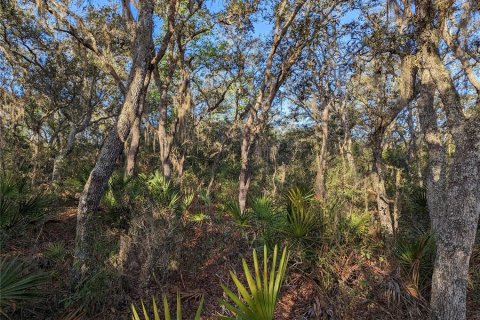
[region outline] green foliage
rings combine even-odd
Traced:
[[[196,195],[192,192],[188,192],[190,193],[185,193],[183,197],[182,196],[181,211],[184,212],[188,210],[188,209],[192,203],[195,196]]]
[[[383,150],[382,153],[382,159],[386,165],[387,164],[394,166],[398,168],[405,168],[408,166],[407,163],[407,156],[405,150],[404,150],[400,147],[397,147],[393,148],[388,148]]]
[[[431,232],[427,232],[417,235],[413,240],[401,240],[398,242],[395,254],[404,272],[406,272],[410,282],[415,290],[422,290],[422,286],[424,286],[430,277],[433,270],[433,263],[435,247],[435,239]]]
[[[258,320],[272,320],[274,315],[277,300],[286,272],[289,256],[285,247],[279,261],[277,261],[278,248],[275,245],[271,264],[269,269],[268,262],[267,247],[264,245],[263,264],[263,270],[261,271],[257,256],[256,250],[253,251],[254,269],[254,274],[251,273],[245,259],[242,260],[243,268],[248,286],[248,290],[233,272],[229,272],[240,295],[235,294],[222,283],[222,287],[226,295],[233,301],[233,305],[225,301],[221,302],[228,310],[234,314],[234,317],[222,316],[221,319]]]
[[[3,257],[0,260],[0,287],[1,291],[0,298],[0,313],[5,315],[3,309],[5,306],[14,305],[18,306],[19,303],[26,303],[31,302],[40,297],[41,293],[40,287],[46,283],[48,276],[43,273],[30,273],[26,264],[16,258],[11,259]]]
[[[198,222],[200,223],[210,218],[209,217],[208,215],[207,215],[202,211],[195,213],[190,216],[190,221],[194,222]]]
[[[283,226],[284,220],[284,216],[280,214],[279,210],[275,207],[274,202],[272,198],[266,195],[262,195],[262,196],[255,198],[252,203],[251,208],[252,218],[254,218],[257,223],[257,228],[259,228],[261,235],[260,240],[264,242],[270,246],[275,242],[275,236],[278,231]]]
[[[155,298],[152,298],[152,304],[153,314],[151,315],[148,313],[142,300],[142,303],[141,301],[143,317],[140,316],[133,304],[131,304],[132,316],[133,320],[149,320],[151,316],[156,320],[161,320],[160,313],[156,303]],[[170,310],[166,296],[164,294],[163,298],[164,320],[171,320],[172,318]],[[177,291],[177,296],[176,303],[177,301],[176,312],[176,320],[182,320],[182,309],[180,295]],[[204,300],[202,296],[201,301],[196,313],[194,320],[201,320],[201,313],[203,305]]]
[[[148,189],[156,202],[160,207],[167,208],[174,210],[178,209],[178,205],[180,204],[181,196],[179,190],[173,184],[170,180],[168,180],[157,170],[155,173],[148,176],[142,175],[142,177],[146,182]]]
[[[113,298],[112,293],[119,283],[120,279],[118,278],[118,274],[111,272],[106,269],[102,269],[92,274],[85,277],[74,287],[74,293],[65,300],[65,307],[80,306],[87,312],[91,312],[94,310],[102,310],[106,306],[112,303]]]
[[[223,205],[223,210],[227,212],[233,219],[236,224],[241,227],[245,227],[248,225],[249,215],[248,211],[244,209],[244,212],[241,211],[239,203],[235,201],[231,201]]]
[[[78,166],[80,167],[75,167],[75,172],[71,173],[72,175],[73,176],[67,178],[65,182],[65,185],[66,189],[73,193],[77,192],[81,192],[83,188],[88,180],[91,170],[92,172],[92,168],[91,166],[83,165]]]
[[[212,201],[210,194],[205,190],[200,190],[199,194],[198,192],[198,197],[202,202],[203,204],[208,206],[211,205]]]
[[[27,187],[26,183],[23,180],[17,181],[11,176],[0,176],[0,228],[4,230],[9,229],[20,224],[28,224],[40,220],[53,203],[52,198],[42,193],[32,193]]]
[[[256,198],[253,202],[251,207],[253,215],[257,220],[269,222],[273,220],[277,212],[276,212],[273,201],[270,197],[269,197],[265,195]]]
[[[284,230],[289,236],[295,239],[303,239],[309,235],[319,224],[319,215],[313,209],[312,203],[313,197],[313,193],[304,191],[299,188],[291,188],[287,194],[287,217]]]
[[[361,243],[362,240],[366,238],[371,220],[371,216],[369,213],[354,211],[347,217],[341,219],[340,228],[339,232],[340,232],[345,243],[349,243],[353,244],[357,243]]]
[[[19,197],[19,191],[16,183],[14,182],[12,177],[6,177],[2,176],[0,179],[0,227],[4,228],[11,226],[18,217],[18,206],[17,202]]]
[[[109,178],[107,189],[102,200],[102,204],[108,208],[113,209],[120,209],[128,207],[129,203],[128,203],[131,198],[135,198],[140,192],[141,187],[140,187],[135,178],[130,178],[126,177],[120,172],[116,172]]]
[[[62,261],[64,260],[67,253],[64,243],[58,242],[49,245],[45,252],[45,256],[49,259],[56,261]]]

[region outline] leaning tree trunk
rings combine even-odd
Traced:
[[[137,116],[139,107],[141,103],[142,91],[146,80],[151,72],[150,63],[153,49],[152,45],[153,17],[154,1],[148,0],[140,2],[139,16],[134,43],[132,66],[129,77],[125,99],[115,126],[110,131],[102,147],[94,168],[91,172],[80,199],[77,212],[77,223],[73,278],[74,282],[78,281],[89,272],[91,262],[93,229],[92,216],[98,207],[109,179],[114,170],[116,162],[123,150],[124,142],[128,137],[131,128]]]

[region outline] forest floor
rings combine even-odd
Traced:
[[[25,257],[40,269],[52,272],[53,277],[45,291],[45,299],[32,309],[15,313],[14,319],[58,319],[62,320],[87,319],[130,319],[129,305],[133,302],[138,308],[141,299],[149,303],[149,296],[156,295],[156,302],[161,301],[161,293],[166,293],[172,304],[177,291],[181,293],[184,317],[191,319],[203,295],[205,299],[202,319],[213,319],[224,312],[218,301],[225,298],[220,283],[233,288],[229,272],[233,271],[238,275],[242,275],[241,258],[245,258],[250,266],[253,239],[249,239],[232,221],[225,223],[229,218],[216,212],[214,207],[203,221],[186,224],[181,242],[175,244],[179,253],[171,262],[172,266],[162,279],[155,279],[148,288],[135,288],[129,292],[122,292],[123,298],[115,300],[113,295],[104,298],[109,306],[91,315],[75,318],[78,308],[74,300],[68,297],[72,292],[68,281],[72,264],[75,235],[76,207],[59,207],[56,213],[44,222],[43,226],[27,230],[27,235],[19,234],[9,241],[1,255]],[[348,251],[330,266],[336,273],[336,277],[327,276],[325,271],[297,257],[291,260],[287,277],[277,307],[276,319],[425,319],[425,312],[415,313],[423,307],[416,305],[412,309],[414,300],[407,297],[398,278],[398,272],[387,263],[376,257],[362,257],[360,252]],[[46,256],[45,252],[53,243],[63,243],[67,253],[63,259],[54,261]],[[469,319],[480,319],[480,298],[472,293],[468,301]],[[480,254],[476,253],[472,260],[473,267],[480,269]]]

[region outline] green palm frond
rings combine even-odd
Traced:
[[[0,313],[5,314],[1,310],[3,307],[14,304],[30,302],[40,297],[41,293],[39,287],[47,282],[48,276],[43,273],[30,273],[25,263],[15,258],[11,259],[5,258],[0,258],[0,288],[1,292],[0,297]]]
[[[60,242],[56,242],[58,243],[53,243],[48,246],[45,252],[45,256],[50,259],[53,260],[58,261],[62,261],[64,260],[67,253],[67,251],[64,244]]]
[[[176,209],[180,203],[181,197],[180,193],[170,180],[166,179],[157,169],[154,174],[147,176],[143,176],[143,178],[146,182],[148,189],[160,206],[167,207],[171,209]]]
[[[252,212],[256,219],[263,221],[271,221],[275,215],[276,213],[275,207],[273,201],[270,197],[264,195],[260,197],[258,197],[253,201],[252,206]]]
[[[397,245],[396,256],[402,268],[409,274],[410,280],[416,289],[419,289],[419,286],[422,280],[428,277],[432,270],[433,266],[432,264],[435,247],[435,240],[433,235],[430,231],[417,236],[413,241],[400,241]]]
[[[53,203],[53,198],[43,193],[35,193],[31,190],[27,188],[27,184],[23,180],[18,181],[10,176],[0,176],[0,228],[6,229],[11,228],[21,222],[30,223],[37,221],[43,217],[47,210]]]
[[[293,188],[288,191],[287,196],[287,219],[284,230],[290,237],[297,239],[301,239],[305,237],[319,225],[319,217],[317,216],[312,208],[311,203],[313,199],[313,193],[303,191],[298,188]]]
[[[267,247],[264,245],[263,264],[263,270],[261,271],[257,255],[256,250],[253,251],[254,269],[254,274],[251,273],[245,259],[242,260],[243,268],[247,283],[247,287],[243,285],[234,273],[230,272],[231,277],[239,293],[238,295],[234,293],[224,285],[222,283],[222,288],[227,296],[233,303],[222,301],[221,304],[227,309],[234,314],[234,317],[224,316],[220,317],[221,319],[234,320],[272,320],[273,318],[278,297],[286,272],[289,256],[285,247],[279,261],[277,261],[278,248],[275,245],[270,269],[268,263]]]
[[[184,212],[188,210],[194,199],[195,195],[193,192],[187,192],[189,193],[185,193],[183,197],[181,207],[182,205],[182,212]]]
[[[156,303],[155,298],[152,298],[152,316],[148,313],[142,300],[142,303],[141,301],[142,309],[140,315],[133,304],[131,304],[132,316],[132,320],[150,320],[150,317],[153,317],[154,320],[161,320],[160,313]],[[171,320],[172,318],[170,310],[166,296],[164,294],[163,299],[163,310],[164,320]],[[178,291],[176,301],[177,302],[176,309],[176,320],[182,320],[182,309],[180,295]],[[203,296],[197,309],[196,314],[194,320],[201,320],[201,312],[203,307],[204,299]],[[143,317],[139,316],[142,315]]]
[[[249,216],[249,212],[247,210],[241,211],[239,203],[235,201],[231,201],[223,205],[223,210],[230,214],[233,219],[238,226],[244,227],[248,225]]]

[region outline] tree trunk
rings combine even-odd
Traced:
[[[393,235],[393,226],[390,208],[390,201],[387,196],[385,185],[385,167],[382,161],[382,142],[384,133],[384,129],[378,129],[374,134],[372,138],[373,157],[372,166],[372,181],[374,189],[376,193],[376,197],[378,217],[382,229],[389,235]]]
[[[471,121],[464,126],[463,131],[464,142],[456,144],[456,149],[445,187],[445,196],[443,204],[443,211],[431,211],[432,219],[435,223],[435,233],[437,237],[437,247],[432,280],[431,305],[435,320],[466,320],[466,294],[469,264],[477,230],[480,208],[480,121],[475,122]]]
[[[393,227],[394,238],[396,239],[397,229],[398,231],[398,225],[400,214],[400,207],[401,185],[401,174],[402,170],[399,168],[395,168],[395,193],[393,203],[392,228]]]
[[[242,141],[241,150],[241,168],[239,178],[239,192],[238,199],[241,212],[242,212],[246,209],[247,197],[250,185],[252,174],[252,159],[256,138],[250,127],[253,122],[253,115],[251,114],[247,123],[245,127]]]
[[[480,119],[478,114],[473,114],[467,117],[463,114],[462,102],[448,70],[440,57],[438,46],[439,41],[438,32],[434,28],[434,22],[437,18],[438,9],[445,10],[440,6],[435,6],[431,0],[418,0],[416,4],[418,35],[417,34],[418,58],[421,68],[421,98],[418,102],[422,130],[427,144],[429,161],[427,181],[427,197],[432,226],[436,236],[437,249],[432,279],[431,306],[434,320],[466,320],[466,294],[469,263],[475,240],[480,212]],[[434,102],[435,89],[438,91],[446,117],[446,127],[455,145],[455,151],[449,162],[441,134],[437,127],[437,118]]]
[[[347,117],[347,113],[345,100],[340,103],[340,112],[341,122],[343,130],[343,144],[341,148],[341,151],[346,153],[346,158],[348,162],[349,166],[349,170],[355,173],[356,171],[356,167],[352,151],[352,147],[351,126],[349,119]]]
[[[136,118],[132,128],[130,144],[127,153],[126,164],[125,177],[132,177],[135,175],[136,161],[140,144],[141,132],[141,116],[136,117]]]
[[[315,182],[315,194],[317,199],[323,201],[326,197],[326,190],[325,183],[327,147],[328,137],[328,123],[329,119],[330,103],[325,104],[320,117],[319,111],[316,105],[316,98],[312,103],[312,109],[319,117],[321,121],[320,125],[317,124],[316,130],[317,132],[317,139],[321,141],[319,146],[317,140],[317,149],[316,156],[317,168]]]
[[[410,175],[417,184],[423,187],[423,179],[422,166],[420,160],[418,144],[417,137],[417,130],[415,125],[413,108],[410,104],[408,108],[407,120],[408,128],[410,135],[410,141],[408,147],[408,163],[414,163],[415,172],[409,172]]]
[[[131,139],[127,153],[125,177],[134,177],[135,173],[138,151],[139,151],[141,136],[141,132],[142,116],[144,109],[146,101],[146,96],[148,89],[151,73],[146,76],[146,80],[140,96],[140,104],[138,108],[138,112],[132,127],[131,134]]]
[[[172,142],[169,136],[168,136],[166,127],[167,123],[167,104],[166,100],[167,90],[161,92],[160,102],[161,100],[161,105],[159,111],[158,137],[159,141],[160,151],[160,159],[162,167],[163,176],[167,179],[170,179],[171,175],[171,161],[170,156],[171,152]]]
[[[97,209],[106,187],[108,180],[113,172],[117,161],[123,150],[124,141],[127,139],[140,107],[143,88],[151,73],[150,63],[153,51],[152,42],[154,0],[140,1],[139,15],[133,47],[133,59],[124,102],[115,126],[110,131],[102,147],[94,168],[91,172],[83,191],[78,205],[77,218],[76,243],[74,259],[73,278],[74,282],[78,281],[90,271],[91,265],[92,245],[94,226],[92,222],[93,214]]]
[[[61,179],[61,172],[63,168],[65,161],[67,157],[73,150],[75,143],[76,135],[87,127],[90,120],[90,116],[88,116],[87,123],[79,127],[72,123],[65,147],[63,148],[54,160],[52,174],[52,181],[54,184],[58,183]]]

